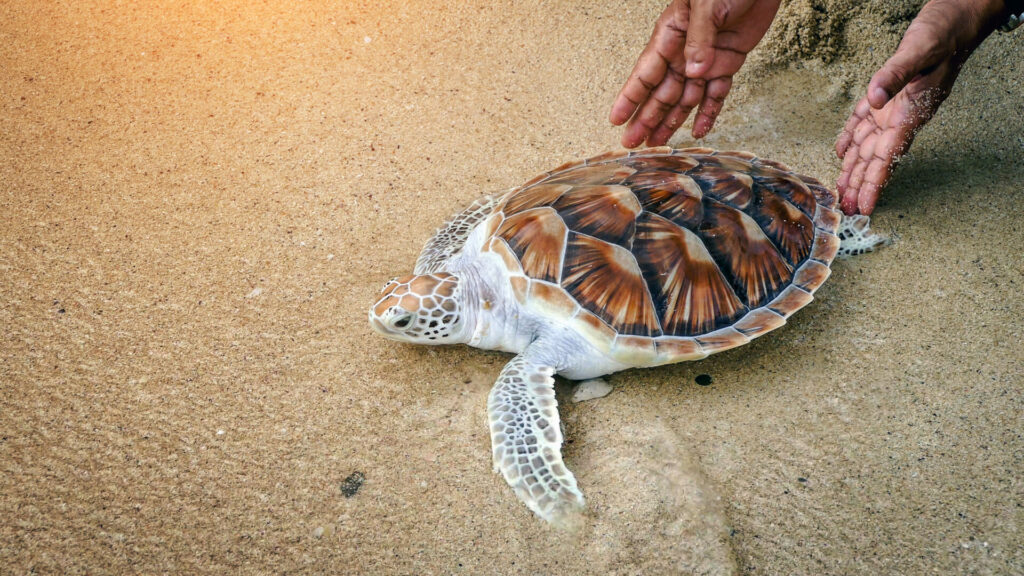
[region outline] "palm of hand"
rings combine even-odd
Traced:
[[[698,5],[696,1],[678,0],[665,10],[655,27],[653,34],[616,101],[611,114],[611,122],[617,125],[630,120],[621,140],[625,147],[634,147],[646,141],[650,145],[664,145],[697,107],[692,134],[696,139],[705,136],[714,124],[732,84],[732,76],[740,69],[748,53],[764,36],[778,8],[778,1],[760,2],[749,0],[711,2]]]
[[[919,128],[929,121],[949,93],[958,71],[954,63],[947,61],[919,76],[901,90],[880,109],[871,108],[866,96],[860,100],[836,144],[837,155],[844,161],[837,185],[843,211],[848,214],[859,213],[869,215],[873,210],[881,190],[887,183],[896,164],[912,143]]]
[[[899,157],[908,149],[920,128],[928,122],[951,91],[962,66],[972,52],[1005,16],[998,11],[985,10],[985,4],[952,0],[931,0],[910,25],[896,52],[872,78],[867,90],[868,95],[859,102],[836,143],[836,153],[844,162],[837,186],[843,211],[848,214],[869,214],[873,211],[881,189],[885,186]]]

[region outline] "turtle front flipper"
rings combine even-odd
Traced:
[[[434,235],[425,245],[417,261],[414,272],[419,275],[443,271],[450,258],[461,250],[473,229],[490,214],[493,208],[500,200],[507,191],[495,194],[483,196],[475,201],[467,208],[447,221],[444,226],[436,231]]]
[[[561,455],[562,440],[554,388],[554,367],[531,361],[526,355],[519,355],[505,366],[489,396],[488,409],[495,471],[500,471],[520,499],[541,518],[558,526],[571,528],[578,524],[584,504],[584,499],[571,472],[566,468]]]

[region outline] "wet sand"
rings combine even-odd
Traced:
[[[601,2],[584,7],[527,2],[436,8],[420,3],[75,3],[59,6],[11,2],[0,24],[0,183],[0,564],[12,573],[659,574],[1010,574],[1024,572],[1022,474],[1024,218],[1023,33],[994,36],[969,60],[954,93],[918,140],[880,203],[874,225],[898,238],[887,250],[836,264],[831,280],[786,327],[739,349],[696,363],[613,374],[611,396],[575,405],[560,385],[567,459],[588,499],[589,521],[578,535],[559,534],[535,518],[491,470],[485,406],[488,389],[508,356],[461,347],[427,349],[382,341],[366,325],[366,311],[384,280],[411,270],[421,245],[444,219],[483,193],[508,188],[560,163],[616,147],[620,131],[607,124],[607,111],[662,5]],[[914,3],[792,2],[745,69],[707,146],[748,149],[831,183],[839,175],[832,142],[867,80],[897,43]]]

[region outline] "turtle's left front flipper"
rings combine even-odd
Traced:
[[[505,366],[489,396],[488,407],[495,470],[500,471],[521,500],[533,511],[547,521],[559,526],[570,527],[578,524],[585,501],[573,475],[566,467],[561,456],[562,440],[554,388],[554,368],[529,360],[526,355],[519,355]]]

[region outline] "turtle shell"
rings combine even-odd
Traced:
[[[556,321],[570,324],[597,348],[630,365],[652,365],[704,357],[709,354],[735,347],[784,324],[787,317],[810,302],[814,291],[825,281],[839,245],[837,196],[815,179],[795,173],[780,163],[759,159],[747,152],[721,152],[700,148],[655,148],[637,151],[612,153],[561,166],[504,195],[487,219],[483,250],[497,255],[508,269],[511,286],[519,303]]]

